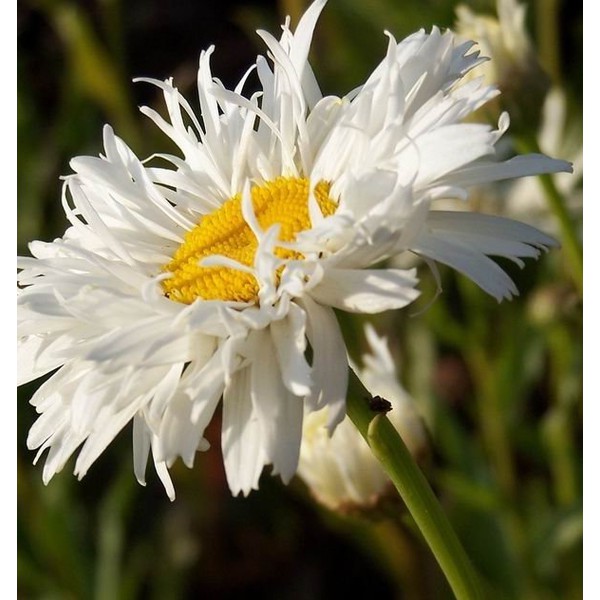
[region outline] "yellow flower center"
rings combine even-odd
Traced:
[[[169,263],[162,269],[172,275],[162,282],[165,295],[172,300],[188,304],[197,299],[248,302],[257,302],[259,286],[253,274],[234,268],[222,266],[199,266],[200,260],[213,255],[222,255],[252,268],[259,241],[243,217],[240,194],[228,200],[218,209],[202,218],[198,224],[184,236],[184,240]],[[311,227],[308,204],[309,180],[302,178],[280,177],[259,186],[254,186],[251,190],[253,209],[260,227],[266,230],[275,223],[280,224],[279,241],[292,243],[298,233]],[[333,215],[338,205],[329,197],[330,183],[321,180],[315,187],[314,196],[324,216]],[[286,259],[303,258],[299,253],[283,248],[276,248],[275,253],[278,257]]]

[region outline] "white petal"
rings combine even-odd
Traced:
[[[487,254],[507,257],[520,265],[524,264],[518,257],[538,257],[541,250],[556,245],[555,240],[532,227],[522,223],[496,216],[455,211],[432,211],[428,217],[427,224],[411,248],[416,252],[451,266],[469,277],[483,289],[498,300],[519,294],[513,282],[499,266],[486,256]]]
[[[315,0],[302,16],[294,33],[294,37],[293,44],[290,50],[290,58],[292,63],[300,74],[306,63],[314,30],[318,19],[327,1],[328,0]]]
[[[311,296],[320,303],[351,312],[371,314],[404,307],[418,297],[419,293],[415,288],[418,282],[415,269],[408,270],[390,269],[364,269],[360,270],[344,269],[328,269],[321,283],[311,290]]]
[[[144,486],[146,485],[145,476],[148,454],[152,447],[155,469],[164,487],[168,497],[172,502],[175,498],[175,491],[165,462],[157,461],[151,444],[157,442],[157,437],[152,435],[140,413],[133,418],[133,444],[134,472],[139,483]]]
[[[171,330],[174,319],[160,315],[145,319],[139,319],[129,325],[124,325],[99,338],[92,346],[86,355],[87,359],[104,365],[104,370],[117,369],[133,364],[149,366],[154,365],[180,363],[192,359],[194,351],[192,345],[192,341],[198,341],[198,337],[194,338],[185,334],[183,330]]]
[[[498,301],[518,295],[518,291],[514,283],[506,273],[492,260],[482,253],[459,242],[451,241],[428,234],[422,234],[412,250],[432,259],[450,266],[470,278],[485,291],[495,297]]]
[[[77,458],[74,473],[80,479],[84,477],[89,468],[121,430],[133,417],[137,412],[145,403],[147,400],[144,396],[140,396],[132,401],[118,412],[114,413],[108,407],[100,413],[95,425],[95,429],[87,438]]]
[[[447,176],[444,181],[451,184],[466,187],[479,184],[489,183],[502,180],[549,173],[566,172],[572,172],[572,165],[566,161],[553,159],[540,154],[529,154],[515,157],[503,162],[484,162],[463,168]]]
[[[47,340],[40,336],[30,336],[19,341],[17,348],[17,363],[18,367],[17,382],[18,386],[41,377],[52,370],[60,366],[64,363],[64,359],[61,355],[61,351],[73,341],[65,336],[57,343],[51,344],[52,340]],[[51,350],[48,352],[44,352],[45,349]]]
[[[312,381],[309,366],[305,359],[306,341],[305,333],[306,317],[305,312],[295,304],[291,304],[286,318],[272,323],[270,329],[272,335],[279,367],[281,371],[284,384],[288,390],[297,396],[304,396],[310,393]]]
[[[148,456],[150,450],[151,434],[146,425],[142,416],[138,413],[133,418],[133,455],[134,473],[138,482],[144,486],[146,485],[145,474]]]
[[[156,471],[165,489],[166,494],[171,501],[175,501],[175,490],[171,479],[169,473],[167,466],[164,462],[158,462],[155,460],[154,462]]]
[[[297,471],[302,434],[303,414],[304,408],[302,399],[282,388],[279,398],[279,407],[277,423],[277,441],[272,458],[273,474],[279,474],[284,484],[288,483]]]
[[[316,79],[308,62],[308,55],[312,39],[315,26],[321,12],[326,4],[327,0],[316,0],[309,7],[303,15],[294,33],[293,41],[290,50],[290,59],[299,77],[305,97],[307,101],[309,109],[312,109],[321,98],[321,93]]]
[[[494,150],[491,137],[491,128],[487,126],[474,124],[454,124],[437,128],[423,134],[416,139],[414,145],[407,146],[407,152],[417,151],[419,158],[419,168],[417,181],[422,185],[435,180],[486,155],[492,154]],[[404,161],[401,153],[398,158],[400,164]]]
[[[172,398],[177,392],[180,381],[183,368],[183,362],[172,366],[165,370],[163,375],[153,390],[152,399],[146,411],[146,417],[152,425],[159,423]]]
[[[291,393],[284,387],[280,372],[273,364],[274,348],[267,331],[254,333],[254,343],[256,350],[256,355],[252,361],[251,392],[252,404],[260,425],[262,441],[266,456],[266,461],[273,464],[273,474],[280,474],[284,483],[288,482],[295,473],[299,455],[303,415],[303,403],[301,398]]]
[[[307,314],[307,335],[313,351],[312,365],[313,391],[306,399],[312,410],[317,410],[325,406],[329,406],[329,415],[328,428],[332,431],[335,427],[345,416],[346,396],[348,380],[347,352],[341,332],[332,308],[322,306],[306,295],[299,303],[304,307]]]
[[[231,385],[226,389],[223,398],[222,447],[226,477],[232,494],[237,496],[241,491],[246,497],[253,488],[258,490],[258,484],[261,473],[266,461],[262,445],[261,432],[259,421],[253,410],[250,394],[250,369],[246,368],[238,372],[232,379]]]
[[[195,455],[198,450],[205,450],[209,447],[203,437],[204,429],[200,429],[192,420],[191,416],[193,404],[188,395],[177,393],[170,401],[161,422],[160,428],[157,433],[157,442],[153,449],[156,461],[171,465],[179,455],[189,469],[193,467]]]
[[[531,226],[514,220],[492,215],[454,211],[431,211],[427,218],[426,227],[435,232],[435,235],[448,237],[477,249],[486,255],[502,256],[510,259],[522,265],[522,261],[514,260],[518,257],[538,257],[541,250],[558,246],[556,240]]]

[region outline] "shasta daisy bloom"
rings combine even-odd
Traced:
[[[331,436],[327,429],[327,408],[307,414],[304,425],[298,473],[318,501],[332,510],[348,511],[372,508],[393,487],[386,473],[372,453],[370,448],[352,422],[347,418],[340,423]],[[413,455],[418,456],[424,452],[427,446],[427,437],[423,422],[412,399],[399,383],[395,364],[385,339],[379,336],[371,326],[366,326],[365,332],[370,350],[362,358],[363,365],[360,369],[353,366],[356,374],[364,386],[371,394],[385,398],[392,405],[388,417]]]
[[[475,81],[461,86],[460,79],[481,61],[470,43],[457,45],[451,32],[419,32],[398,44],[390,34],[387,54],[365,84],[345,97],[323,97],[307,60],[313,29],[326,1],[318,0],[307,11],[293,34],[286,22],[280,40],[261,30],[270,58],[260,57],[232,92],[210,73],[211,48],[201,54],[198,73],[199,118],[171,81],[151,81],[163,91],[168,118],[147,107],[141,109],[181,150],[182,156],[158,154],[143,162],[106,125],[103,155],[72,159],[73,174],[65,178],[62,203],[71,225],[60,240],[30,244],[31,256],[19,259],[20,381],[26,382],[55,371],[30,400],[41,415],[29,431],[28,446],[46,456],[42,479],[47,482],[80,446],[74,473],[81,478],[121,429],[133,421],[134,471],[142,484],[149,454],[171,498],[175,495],[167,470],[179,456],[191,468],[196,451],[209,448],[203,433],[222,401],[222,450],[229,487],[234,494],[255,489],[266,464],[287,483],[297,468],[304,412],[328,407],[330,432],[344,418],[348,358],[334,309],[367,314],[402,308],[418,296],[416,271],[378,267],[390,256],[409,250],[457,268],[499,299],[517,293],[510,279],[487,255],[534,257],[553,240],[535,229],[508,220],[467,213],[431,211],[436,199],[451,196],[466,197],[469,185],[544,172],[567,170],[568,164],[541,156],[526,156],[497,162],[493,147],[509,124],[504,116],[497,132],[487,125],[463,124],[461,120],[497,93]],[[242,92],[249,72],[256,71],[262,89],[248,97]]]

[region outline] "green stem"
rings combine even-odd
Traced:
[[[507,431],[506,416],[502,406],[502,395],[494,368],[482,349],[481,344],[473,342],[467,350],[466,355],[469,366],[476,385],[478,401],[477,406],[480,425],[485,447],[491,458],[497,479],[504,496],[512,501],[515,497],[517,482],[509,436]]]
[[[540,58],[543,65],[551,77],[554,83],[561,82],[560,53],[560,32],[558,11],[559,7],[558,0],[538,0],[535,12],[536,18],[536,35]]]
[[[549,174],[539,175],[548,203],[551,209],[559,221],[565,252],[570,265],[571,275],[581,295],[583,292],[583,255],[582,250],[573,221],[567,210],[562,194],[557,189],[553,179]]]
[[[478,599],[483,597],[479,579],[455,532],[452,528],[429,484],[400,437],[385,415],[373,413],[364,399],[368,394],[365,390],[363,394],[353,393],[349,395],[347,407],[349,417],[370,446],[373,454],[379,461],[393,483],[434,555],[457,599],[466,600]]]
[[[554,324],[548,334],[550,357],[550,386],[551,406],[543,421],[543,434],[547,444],[556,500],[562,506],[573,506],[579,497],[577,469],[573,436],[573,421],[576,405],[575,390],[569,376],[573,368],[573,341],[571,332],[560,323]]]

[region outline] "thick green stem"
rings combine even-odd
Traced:
[[[436,559],[456,597],[460,600],[471,600],[483,597],[479,578],[424,475],[416,464],[401,438],[384,414],[373,413],[365,399],[368,395],[365,390],[364,394],[351,393],[348,400],[348,415],[369,445],[374,455],[379,461],[396,488]]]

